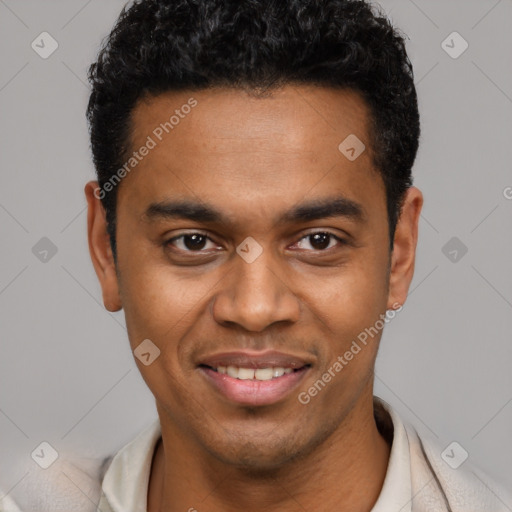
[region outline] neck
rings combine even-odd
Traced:
[[[371,393],[365,401],[354,407],[332,435],[314,452],[299,460],[295,459],[285,466],[268,472],[255,473],[240,467],[227,466],[208,453],[203,453],[192,440],[183,436],[158,409],[162,428],[162,438],[156,447],[151,471],[148,495],[148,512],[175,512],[207,510],[211,512],[227,512],[243,510],[250,512],[265,510],[269,512],[295,512],[299,510],[314,510],[318,512],[337,510],[350,510],[354,512],[369,512],[378,499],[386,474],[390,451],[390,447],[378,431],[373,414],[373,397]]]

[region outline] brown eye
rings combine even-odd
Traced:
[[[214,247],[209,247],[212,248],[216,247],[206,234],[198,233],[190,233],[188,234],[183,234],[175,237],[165,242],[165,246],[172,246],[182,251],[187,252],[200,252],[204,249],[209,241]]]
[[[308,234],[304,237],[298,242],[299,246],[302,245],[301,249],[307,249],[311,248],[311,250],[323,251],[331,248],[335,246],[337,241],[339,245],[340,244],[345,244],[344,240],[340,238],[329,232],[317,232]],[[304,241],[308,241],[305,245]]]

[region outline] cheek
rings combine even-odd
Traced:
[[[186,320],[186,316],[193,311],[201,297],[199,280],[191,281],[179,280],[175,278],[165,269],[137,267],[137,272],[128,272],[129,279],[123,279],[122,292],[123,307],[125,311],[127,324],[140,335],[147,336],[152,335],[156,338],[166,337],[166,333],[175,332],[175,328],[179,328],[180,320]]]
[[[208,302],[208,292],[223,275],[219,272],[203,272],[190,269],[181,272],[160,261],[156,261],[146,254],[138,255],[135,251],[127,254],[132,254],[120,266],[120,290],[130,342],[133,348],[144,339],[149,338],[164,352],[176,353],[179,348],[179,341],[207,312]]]
[[[333,332],[342,335],[345,340],[347,335],[356,336],[362,330],[373,325],[380,315],[385,312],[387,301],[387,274],[384,262],[381,258],[376,257],[376,252],[366,251],[366,255],[361,254],[361,258],[355,257],[347,267],[340,268],[338,272],[329,279],[317,282],[314,295],[310,295],[310,302],[314,305],[316,313],[320,315]]]
[[[157,399],[162,403],[168,402],[171,396],[171,401],[186,408],[190,405],[184,398],[188,396],[189,392],[185,385],[188,373],[187,348],[186,343],[179,343],[198,323],[198,317],[205,313],[202,309],[208,287],[199,276],[193,279],[178,278],[168,268],[147,262],[138,261],[134,258],[133,262],[125,265],[121,274],[121,291],[129,340],[132,350],[136,350],[143,340],[149,339],[159,350],[158,356],[147,366],[136,358],[136,362],[142,377]]]
[[[340,415],[345,404],[363,392],[372,376],[380,338],[385,324],[383,320],[385,314],[387,301],[386,273],[381,262],[372,256],[373,263],[364,258],[338,274],[337,278],[330,280],[330,284],[317,287],[317,294],[309,298],[320,321],[315,322],[325,333],[324,357],[317,378],[326,384],[315,382],[311,387],[302,389],[301,399],[317,405],[311,409],[328,407]]]

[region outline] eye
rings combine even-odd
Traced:
[[[336,242],[341,245],[347,244],[344,240],[337,236],[329,232],[314,232],[302,237],[296,245],[303,245],[299,248],[310,250],[324,251],[330,249],[336,245]]]
[[[210,249],[218,247],[208,236],[202,233],[197,232],[193,233],[182,234],[178,236],[174,237],[170,239],[165,242],[165,246],[169,246],[171,245],[182,251],[189,252],[203,252],[209,241],[212,245],[212,247],[206,247],[206,249]]]

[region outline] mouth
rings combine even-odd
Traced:
[[[200,373],[205,377],[206,381],[215,392],[231,402],[239,405],[258,406],[273,404],[283,400],[297,387],[312,367],[312,363],[304,359],[281,353],[269,352],[262,354],[244,352],[220,354],[203,360],[197,367]]]

